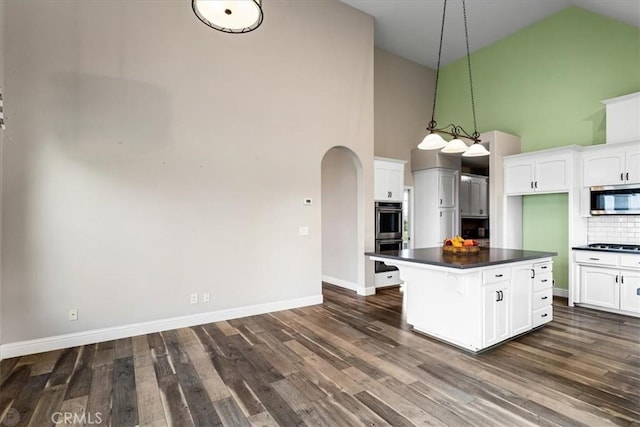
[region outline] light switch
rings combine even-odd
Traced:
[[[307,226],[300,226],[299,229],[299,234],[300,236],[304,236],[309,235],[309,227]]]

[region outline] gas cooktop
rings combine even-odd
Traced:
[[[604,243],[593,243],[587,245],[573,248],[573,249],[592,250],[623,252],[640,253],[640,245],[626,244]]]

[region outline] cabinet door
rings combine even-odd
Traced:
[[[534,190],[540,192],[558,191],[569,190],[569,157],[553,158],[546,159],[542,157],[537,159],[536,159],[534,187]]]
[[[487,347],[504,340],[510,337],[509,312],[509,303],[510,299],[509,290],[509,281],[504,281],[489,285],[483,286],[483,347]]]
[[[470,187],[469,202],[470,208],[469,208],[471,216],[479,216],[480,206],[480,181],[474,178],[470,182]]]
[[[625,162],[625,152],[621,150],[610,150],[600,150],[596,152],[584,153],[583,158],[583,186],[587,187],[605,185],[625,184],[624,168]]]
[[[488,211],[489,204],[488,201],[488,179],[481,179],[479,182],[479,215],[483,217],[488,217],[489,212]]]
[[[514,267],[511,272],[511,302],[510,307],[511,329],[511,337],[527,331],[532,328],[532,311],[533,303],[532,299],[533,293],[532,285],[533,279],[533,265],[526,266]]]
[[[598,306],[618,309],[620,298],[620,288],[618,284],[619,275],[617,270],[604,268],[592,267],[585,267],[581,266],[580,270],[581,302]]]
[[[440,239],[437,243],[438,245],[442,243],[445,238],[449,238],[457,234],[456,225],[456,217],[454,209],[440,209],[440,224],[439,222],[440,229]]]
[[[528,194],[533,192],[534,172],[534,164],[533,160],[519,162],[505,163],[504,180],[505,194],[511,195],[524,194]]]
[[[374,160],[374,199],[377,201],[392,201],[403,202],[404,180],[404,166],[402,163],[379,160]]]
[[[388,169],[384,163],[376,161],[375,163],[374,176],[374,200],[379,201],[387,201],[389,198],[388,190],[389,186],[389,174]]]
[[[470,190],[471,180],[467,177],[463,177],[460,182],[459,199],[460,211],[460,215],[463,217],[469,216],[471,214],[470,207]]]
[[[626,167],[625,178],[627,184],[636,184],[640,183],[640,149],[628,149],[626,156]]]
[[[631,312],[640,313],[640,273],[622,270],[620,273],[620,309]]]
[[[453,171],[445,170],[441,170],[438,177],[439,207],[442,208],[456,208],[456,184],[457,174]]]

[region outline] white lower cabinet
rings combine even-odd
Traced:
[[[484,286],[483,291],[483,347],[487,347],[511,337],[510,318],[509,320],[511,300],[509,293],[510,283],[508,280]]]
[[[640,256],[607,252],[585,251],[576,251],[574,256],[579,272],[578,276],[579,282],[579,296],[576,303],[589,305],[594,308],[599,308],[631,315],[640,315],[640,267]]]
[[[552,262],[546,261],[540,263],[519,265],[511,267],[503,267],[485,270],[483,276],[482,306],[483,310],[483,347],[488,347],[511,337],[517,336],[552,320],[552,282]]]
[[[513,283],[512,290],[513,302],[510,307],[511,311],[511,325],[513,336],[530,330],[532,326],[533,294],[532,284],[533,270],[531,266],[524,266],[522,267],[513,267],[511,274],[511,279]]]

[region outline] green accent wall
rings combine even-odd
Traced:
[[[640,29],[575,7],[570,7],[478,51],[471,55],[477,117],[478,131],[501,130],[521,137],[523,153],[572,144],[583,145],[599,144],[605,142],[605,108],[601,100],[640,91]],[[555,258],[554,275],[557,287],[566,288],[568,283],[568,208],[566,195],[537,195],[523,197],[523,243],[525,248],[554,251],[560,254]],[[473,127],[469,90],[466,57],[441,69],[435,118],[439,124],[455,123],[472,132]],[[470,43],[473,47],[473,16],[469,16]],[[463,31],[446,27],[446,31]]]

